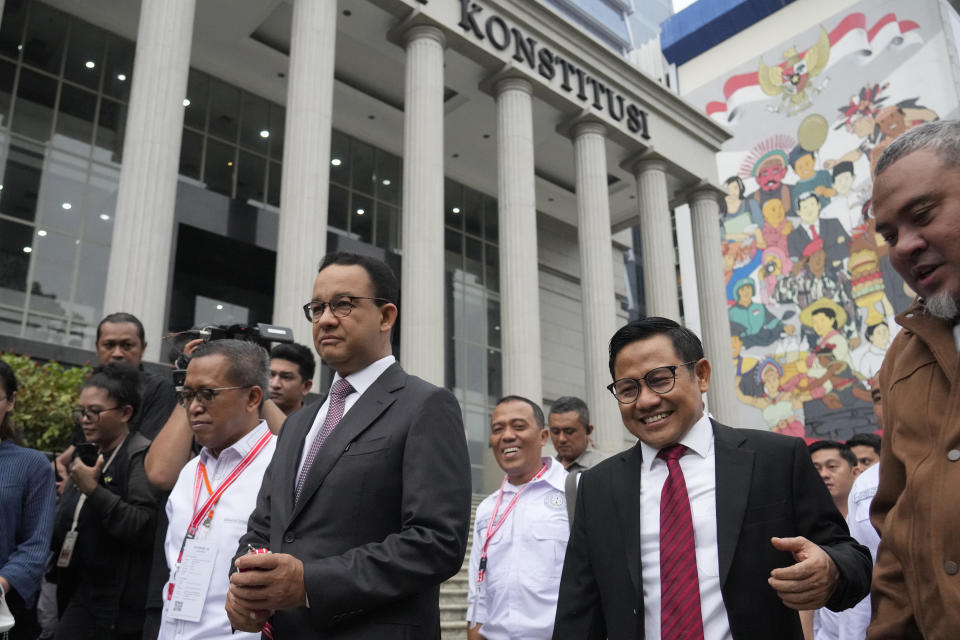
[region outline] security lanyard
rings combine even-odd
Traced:
[[[518,490],[508,505],[501,518],[497,521],[497,517],[504,493],[504,488],[508,481],[508,476],[505,476],[498,494],[485,536],[479,565],[478,578],[478,584],[484,581],[485,570],[487,563],[487,552],[491,539],[501,527],[517,503],[523,491],[535,481],[541,479],[548,469],[548,465],[544,464],[539,471],[532,479]]]

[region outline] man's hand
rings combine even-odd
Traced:
[[[838,569],[830,556],[819,546],[803,537],[783,538],[774,537],[770,541],[777,550],[790,551],[797,563],[792,566],[774,569],[768,582],[776,591],[785,605],[798,611],[815,609],[825,606],[833,592],[839,577]]]
[[[68,469],[76,447],[72,445],[61,454],[54,459],[54,467],[56,481],[57,495],[62,495],[66,487],[67,481],[69,477]]]
[[[241,606],[233,595],[231,591],[228,591],[225,607],[227,615],[233,629],[247,632],[256,633],[261,631],[265,623],[274,612],[269,610],[253,610],[247,609]]]
[[[306,605],[303,562],[289,554],[277,553],[251,554],[241,556],[234,562],[239,571],[231,575],[229,592],[237,609],[251,611],[263,611],[295,608]]]
[[[82,493],[89,496],[96,488],[104,465],[104,460],[102,455],[97,458],[96,463],[91,467],[86,465],[78,458],[71,463],[69,474],[73,482]]]

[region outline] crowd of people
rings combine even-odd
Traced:
[[[97,366],[76,392],[74,444],[50,462],[44,454],[18,445],[13,420],[19,386],[12,368],[0,361],[0,634],[12,639],[113,640],[234,638],[440,639],[439,585],[458,572],[469,551],[467,633],[470,640],[794,638],[806,640],[952,638],[960,626],[960,552],[950,500],[960,467],[960,394],[956,389],[960,343],[960,122],[941,121],[914,128],[889,145],[876,164],[873,208],[876,228],[890,246],[889,261],[919,296],[896,320],[902,325],[870,389],[882,433],[811,442],[770,431],[722,425],[704,407],[713,369],[696,334],[668,318],[643,318],[621,327],[610,339],[608,389],[637,445],[618,453],[594,448],[589,408],[579,397],[556,398],[545,415],[537,400],[510,394],[497,401],[490,420],[489,445],[504,476],[500,487],[477,506],[469,550],[471,472],[460,408],[452,393],[406,373],[392,354],[391,335],[398,315],[399,281],[384,262],[358,254],[332,253],[322,260],[304,314],[312,326],[316,352],[335,374],[323,400],[305,404],[317,365],[310,349],[280,344],[270,352],[253,342],[232,339],[189,342],[183,384],[144,369],[145,330],[137,318],[124,312],[107,315],[96,330]],[[549,439],[557,455],[543,455]]]

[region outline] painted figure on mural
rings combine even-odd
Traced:
[[[826,31],[821,27],[819,36],[815,44],[800,56],[795,47],[791,47],[782,54],[783,62],[778,65],[767,66],[761,57],[758,69],[758,78],[760,86],[767,95],[774,96],[781,95],[780,105],[770,107],[770,111],[779,112],[786,105],[788,116],[795,114],[813,105],[808,93],[820,93],[821,88],[814,85],[812,79],[820,74],[826,67],[830,53],[830,41]]]
[[[756,285],[752,278],[743,278],[736,283],[734,288],[737,296],[735,303],[729,310],[731,333],[740,337],[745,347],[771,345],[781,337],[781,331],[791,335],[795,329],[792,325],[784,325],[781,319],[774,315],[764,306],[752,300],[756,290]]]
[[[804,402],[812,400],[813,396],[806,389],[806,381],[803,375],[799,373],[794,365],[791,373],[785,373],[785,369],[776,359],[766,358],[752,370],[748,377],[738,376],[736,389],[738,398],[741,402],[759,408],[768,427],[771,431],[797,437],[804,437],[803,423],[798,418],[798,410],[803,407]]]

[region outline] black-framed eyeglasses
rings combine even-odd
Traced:
[[[327,302],[316,300],[312,300],[303,306],[304,315],[309,322],[318,322],[322,316],[325,310],[329,307],[331,311],[336,317],[343,318],[349,316],[353,309],[357,306],[355,301],[360,300],[371,300],[383,305],[391,301],[381,298],[375,297],[342,295],[335,298]]]
[[[85,418],[92,422],[98,422],[101,413],[119,409],[122,407],[118,406],[109,408],[89,407],[82,407],[78,406],[73,408],[71,414],[74,421],[79,423]]]
[[[606,387],[621,404],[630,404],[635,402],[640,393],[641,382],[645,384],[654,392],[661,395],[668,393],[674,388],[676,380],[676,370],[681,367],[695,364],[699,361],[690,361],[681,364],[658,367],[651,370],[641,379],[629,378],[623,378],[616,380]]]
[[[184,388],[176,392],[177,402],[185,409],[189,409],[194,399],[197,399],[201,405],[205,406],[209,404],[223,391],[249,388],[255,385],[244,385],[215,388],[200,388],[196,389]]]

